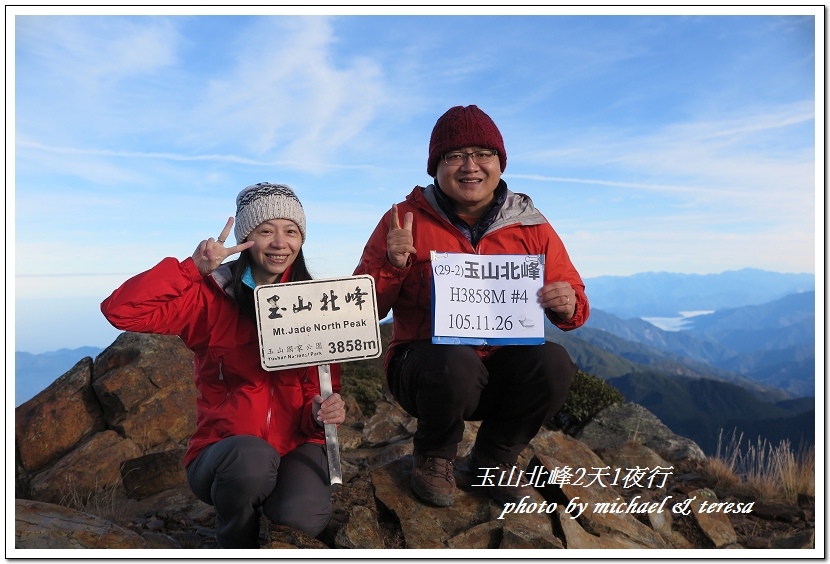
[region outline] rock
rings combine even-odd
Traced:
[[[609,466],[599,456],[584,443],[573,438],[560,431],[546,431],[536,436],[531,443],[531,449],[544,455],[550,457],[568,462],[567,466],[573,469],[582,468],[582,469],[603,468]]]
[[[699,527],[716,548],[722,548],[737,542],[737,535],[731,524],[727,514],[719,512],[710,513],[705,511],[701,512],[701,507],[704,502],[713,503],[718,501],[717,496],[710,489],[700,489],[690,492],[689,498],[694,500],[691,501],[692,513]]]
[[[195,403],[197,394],[193,380],[193,354],[178,337],[124,332],[97,357],[94,367],[92,385],[103,408],[107,424],[139,444],[148,452],[155,446],[168,442],[181,443],[187,440],[195,428]]]
[[[120,461],[140,455],[141,451],[133,441],[121,437],[115,432],[110,430],[94,434],[48,469],[32,477],[31,482],[31,494],[34,499],[47,502],[58,503],[65,499],[88,499],[93,496],[106,495],[112,488],[122,488],[118,466]]]
[[[651,526],[672,548],[681,549],[689,549],[694,548],[692,544],[675,530],[673,530],[673,517],[668,505],[662,510],[647,514],[648,521]]]
[[[341,450],[352,450],[360,447],[363,442],[362,430],[359,430],[347,425],[340,425],[338,429],[338,438]]]
[[[632,548],[639,549],[643,548],[640,544],[612,534],[600,535],[591,534],[585,531],[575,518],[566,512],[564,507],[558,507],[556,513],[557,523],[565,539],[565,547],[569,549],[628,549]]]
[[[370,446],[381,446],[410,438],[414,435],[415,428],[417,421],[396,404],[379,400],[375,414],[366,422],[362,432],[364,442]]]
[[[756,501],[753,507],[753,513],[756,517],[789,523],[796,523],[802,518],[802,510],[797,506],[786,502],[767,500]]]
[[[744,543],[745,547],[749,549],[767,549],[771,548],[771,540],[766,538],[760,537],[751,537],[746,539]]]
[[[371,473],[376,498],[399,519],[407,548],[483,548],[497,546],[501,548],[554,548],[562,544],[553,535],[550,517],[545,513],[513,513],[503,519],[498,519],[504,508],[490,499],[485,487],[477,487],[471,484],[465,459],[456,459],[456,480],[458,485],[453,506],[444,508],[437,508],[424,504],[414,497],[409,486],[412,461],[411,455],[378,468]],[[526,504],[543,502],[542,497],[531,489],[528,493]]]
[[[770,547],[777,549],[786,549],[790,550],[797,549],[815,549],[815,529],[811,528],[797,533],[792,536],[777,536],[771,539]]]
[[[564,547],[561,541],[551,534],[541,535],[536,531],[526,529],[522,527],[504,527],[503,536],[499,549],[560,549]]]
[[[146,548],[165,549],[178,549],[182,548],[179,542],[170,536],[161,532],[146,531],[141,534],[141,537],[145,540]]]
[[[336,536],[335,544],[336,548],[359,549],[385,549],[375,513],[366,507],[360,506],[355,506],[350,509],[348,520],[345,526],[341,527]]]
[[[58,505],[29,500],[15,500],[15,549],[139,549],[147,547],[147,543],[140,535],[93,515]]]
[[[360,406],[355,398],[351,396],[344,396],[343,398],[346,410],[346,417],[344,425],[349,426],[353,426],[358,423],[362,426],[365,418]]]
[[[22,468],[29,472],[38,471],[72,450],[86,437],[105,428],[102,409],[90,387],[92,368],[91,358],[84,358],[49,386],[15,410],[15,438]]]
[[[195,387],[193,383],[193,354],[175,337],[123,333],[94,362],[85,358],[45,390],[16,409],[16,488],[20,496],[48,502],[58,502],[67,497],[85,498],[120,483],[119,465],[123,461],[139,457],[148,452],[179,447],[195,429]]]
[[[411,439],[384,447],[381,452],[367,459],[371,468],[376,468],[394,461],[397,461],[413,453],[414,448]]]
[[[175,449],[154,453],[131,459],[126,460],[120,464],[120,473],[123,485],[127,496],[133,499],[142,499],[163,491],[171,489],[178,485],[187,483],[186,473],[182,461],[186,449],[181,447]]]
[[[188,485],[182,484],[140,500],[128,499],[128,511],[122,511],[122,515],[142,516],[144,519],[136,519],[135,523],[141,531],[150,530],[152,521],[163,523],[163,531],[171,537],[184,548],[217,548],[214,526],[215,512],[214,507],[199,500],[191,491]]]
[[[146,516],[152,515],[166,523],[174,522],[195,525],[210,528],[212,536],[215,517],[215,511],[214,507],[201,501],[193,494],[188,485],[182,484],[146,498],[139,500],[130,500],[133,514],[140,514]]]
[[[112,425],[115,429],[134,440],[147,452],[153,452],[157,447],[166,448],[172,444],[185,444],[195,429],[195,403],[196,399],[195,386],[192,382],[182,382],[178,385],[164,388],[151,398],[137,406],[123,421],[120,425]]]
[[[691,440],[675,434],[656,417],[642,406],[630,403],[612,405],[595,415],[593,419],[573,436],[583,442],[591,449],[598,450],[618,447],[629,441],[633,441],[646,445],[666,460],[675,461],[688,459],[701,461],[707,458],[699,446]]]
[[[499,548],[503,537],[503,526],[497,521],[488,521],[474,526],[447,540],[448,547],[454,549],[473,549],[480,548],[495,549]]]
[[[672,464],[668,462],[656,453],[650,448],[642,444],[629,441],[616,448],[597,449],[596,454],[613,469],[619,468],[623,470],[631,468],[641,468],[646,469],[663,468],[668,469],[673,468]],[[652,485],[646,487],[652,487],[656,484],[652,483]]]
[[[489,500],[483,497],[472,495],[460,490],[456,494],[454,504],[450,507],[433,507],[425,504],[416,499],[410,488],[412,457],[407,456],[370,472],[377,500],[398,518],[404,535],[406,548],[423,549],[447,548],[449,539],[475,525],[490,520]]]
[[[577,518],[583,529],[597,536],[625,537],[642,548],[669,548],[666,542],[653,530],[636,519],[632,514],[615,512],[608,510],[603,511],[602,507],[610,508],[610,504],[625,502],[619,492],[609,485],[586,482],[580,486],[572,482],[548,485],[540,490],[548,501],[557,503],[567,508],[571,504],[582,503],[585,509]],[[550,474],[568,466],[555,458],[537,454],[536,459]],[[600,469],[606,465],[600,464]],[[585,469],[593,466],[584,466]]]
[[[265,544],[260,548],[267,549],[296,548],[323,549],[328,549],[329,547],[320,541],[306,534],[282,525],[268,524],[268,537]]]
[[[30,476],[23,466],[17,444],[15,444],[15,499],[25,499],[31,497],[30,492]]]
[[[548,507],[546,501],[538,491],[529,487],[525,497],[515,505],[523,508],[525,512],[505,514],[503,520],[504,535],[515,530],[517,534],[513,539],[524,538],[529,542],[533,539],[544,544],[551,541],[549,537],[553,534],[552,519],[551,514],[553,510]],[[505,506],[494,502],[490,505],[492,510],[491,518],[496,519],[505,511]],[[486,496],[486,492],[481,492]]]

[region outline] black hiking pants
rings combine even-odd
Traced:
[[[478,453],[500,462],[513,464],[547,419],[555,414],[564,404],[577,368],[562,345],[550,342],[534,346],[506,346],[498,348],[482,361],[474,347],[462,345],[437,345],[427,341],[417,341],[399,346],[390,364],[387,380],[391,392],[403,409],[419,420],[414,439],[415,454],[454,459],[467,421],[482,421],[474,447]]]

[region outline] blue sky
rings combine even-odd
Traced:
[[[512,190],[529,194],[560,235],[583,278],[655,271],[714,273],[746,267],[821,274],[817,221],[823,221],[823,158],[816,162],[816,140],[823,140],[822,75],[816,78],[816,37],[823,43],[822,8],[768,9],[769,15],[713,15],[691,8],[662,15],[557,15],[551,11],[525,15],[460,16],[326,15],[199,15],[196,8],[132,15],[75,16],[66,8],[57,16],[7,7],[7,98],[7,231],[7,263],[14,275],[14,297],[6,306],[14,315],[14,349],[33,353],[83,346],[107,347],[119,333],[102,318],[97,305],[127,277],[149,268],[166,256],[189,257],[200,240],[219,234],[242,187],[261,181],[287,183],[295,189],[308,215],[307,258],[316,278],[351,274],[365,242],[381,215],[415,186],[431,182],[425,171],[429,136],[436,119],[451,106],[477,104],[496,121],[505,139],[508,162],[504,177]]]

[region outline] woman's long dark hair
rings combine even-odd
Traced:
[[[256,316],[254,296],[254,291],[242,281],[245,272],[252,263],[250,252],[248,248],[240,253],[240,257],[231,265],[232,278],[225,287],[230,289],[238,304],[243,314],[256,323]],[[290,280],[281,280],[281,282],[290,282],[305,281],[313,279],[307,268],[302,248],[300,248],[297,256],[291,267]]]

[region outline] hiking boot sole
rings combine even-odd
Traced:
[[[419,499],[423,501],[439,507],[447,507],[453,505],[454,498],[452,494],[443,494],[431,491],[421,489],[416,485],[415,480],[411,480],[411,487],[413,492]]]

